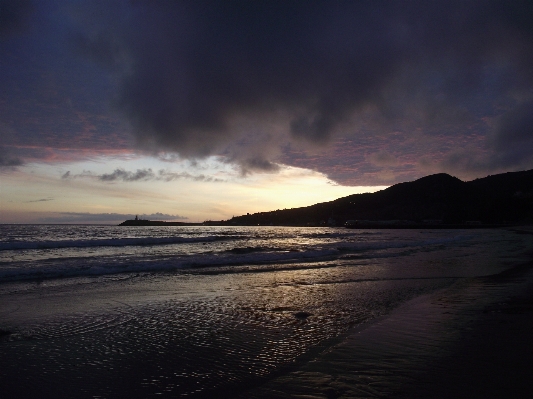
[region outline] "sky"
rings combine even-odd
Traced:
[[[533,169],[533,3],[529,1],[391,1],[252,1],[0,0],[0,223],[116,223],[136,215],[150,219],[194,222],[225,219],[248,213],[310,205],[357,193],[377,191],[393,184],[444,172],[468,181],[491,174]]]

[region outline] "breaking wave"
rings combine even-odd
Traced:
[[[390,239],[354,242],[344,241],[323,242],[314,244],[277,243],[280,245],[243,245],[242,236],[232,236],[231,246],[225,245],[224,249],[214,250],[215,242],[231,239],[224,236],[145,238],[126,238],[102,240],[80,240],[49,242],[27,242],[2,244],[14,250],[23,249],[42,249],[81,248],[103,246],[123,247],[128,246],[154,246],[187,243],[202,246],[203,252],[194,252],[175,254],[171,252],[160,253],[151,251],[129,254],[117,253],[113,255],[99,256],[83,252],[82,256],[30,261],[0,262],[0,279],[4,281],[90,276],[98,276],[122,273],[166,272],[184,269],[241,266],[245,265],[256,266],[277,264],[282,266],[296,263],[312,265],[321,262],[341,261],[358,257],[389,257],[400,256],[398,251],[407,248],[425,250],[444,245],[465,242],[471,239],[472,235],[456,235],[423,240]]]

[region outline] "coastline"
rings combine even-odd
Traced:
[[[533,389],[530,371],[533,367],[533,324],[533,255],[530,260],[496,275],[459,280],[450,287],[412,299],[384,317],[350,331],[343,341],[327,349],[297,370],[276,378],[238,397],[243,398],[369,398],[380,397],[409,398],[499,398],[504,397],[529,398]]]
[[[127,220],[119,224],[118,226],[201,226],[205,224],[201,223],[177,222],[158,221],[139,219],[135,219],[131,220]]]
[[[502,229],[519,228],[523,227],[528,228],[531,226],[518,223],[505,224],[483,223],[430,223],[421,223],[405,221],[371,221],[373,222],[364,221],[360,223],[349,223],[350,221],[341,226],[336,225],[314,224],[305,223],[299,224],[283,224],[263,223],[241,224],[233,223],[229,221],[207,221],[200,223],[178,222],[157,221],[140,219],[135,219],[131,220],[126,220],[117,226],[137,227],[170,226],[221,226],[228,227],[255,226],[278,227],[343,227],[347,229],[379,229],[420,229],[424,230],[447,229]]]
[[[524,263],[526,251],[531,250],[531,232],[523,230],[506,233],[494,230],[471,234],[442,233],[370,232],[355,236],[367,252],[342,253],[338,259],[312,266],[303,259],[280,267],[216,266],[210,269],[194,268],[168,272],[146,268],[138,273],[84,275],[7,283],[1,287],[0,353],[5,366],[0,373],[0,390],[12,397],[168,397],[183,395],[200,398],[216,397],[388,397],[411,398],[435,396],[433,387],[461,380],[455,375],[454,354],[479,358],[467,344],[467,350],[459,348],[470,331],[478,331],[483,315],[524,292],[533,279],[530,263]],[[132,248],[142,255],[128,260],[142,259],[155,250],[166,252],[171,246],[142,247],[137,240],[165,243],[166,237],[145,237],[145,232],[124,247],[102,247],[103,254],[130,255]],[[227,240],[220,240],[219,254],[250,253],[250,242],[235,241],[239,250],[227,251]],[[482,325],[482,331],[489,330],[489,346],[513,335]],[[94,246],[78,240],[89,249],[66,248],[65,254],[86,252],[90,262]],[[330,232],[325,230],[319,236],[313,231],[312,238],[329,246]],[[352,232],[339,230],[332,240],[345,242]],[[211,234],[199,241],[192,239],[196,251],[212,240]],[[529,337],[527,327],[520,328],[526,341]],[[248,237],[246,228],[236,238]],[[89,244],[103,244],[98,237]],[[124,234],[120,227],[109,231]],[[294,233],[286,240],[292,246]],[[301,248],[311,253],[303,240]],[[485,371],[484,364],[474,366]]]

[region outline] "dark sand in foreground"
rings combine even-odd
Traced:
[[[113,281],[85,290],[82,285],[51,287],[25,294],[7,296],[13,303],[4,307],[3,319],[33,321],[41,329],[29,330],[24,339],[9,335],[1,336],[0,398],[67,397],[93,398],[98,397],[180,397],[191,390],[189,386],[166,391],[160,388],[192,379],[173,375],[179,363],[199,365],[212,372],[217,364],[222,372],[219,385],[194,395],[200,398],[501,398],[532,398],[533,384],[530,371],[533,367],[533,261],[519,263],[516,258],[507,258],[505,271],[491,276],[446,278],[394,279],[336,284],[293,284],[316,273],[314,281],[329,282],[341,272],[358,273],[358,268],[335,269],[335,276],[329,276],[329,268],[265,274],[218,275],[205,279],[198,275],[192,285],[187,276],[155,275],[148,279]],[[409,300],[380,318],[364,323],[329,341],[321,343],[302,356],[295,351],[294,362],[262,377],[238,380],[228,384],[228,369],[251,375],[243,355],[250,353],[248,367],[258,367],[255,348],[248,350],[248,346],[257,344],[266,358],[276,351],[282,354],[275,359],[284,359],[302,341],[286,339],[294,336],[301,338],[311,328],[327,327],[327,323],[335,320],[331,312],[340,307],[337,302],[328,307],[323,298],[338,298],[341,305],[353,296],[356,284],[365,307],[371,307],[380,298],[386,302],[395,298],[382,295],[400,288],[412,293]],[[316,301],[315,312],[323,308],[324,314],[296,320],[290,311],[266,311],[266,306],[279,306],[287,298],[298,309],[308,309]],[[256,287],[258,282],[264,282],[260,289],[247,289],[233,296],[235,286]],[[402,268],[407,269],[411,258],[393,259]],[[276,329],[268,330],[271,317],[279,317]],[[280,331],[291,333],[283,341],[277,337]],[[38,318],[54,321],[57,313],[57,323],[42,324]],[[218,345],[229,336],[232,344]],[[462,266],[469,258],[461,257],[457,264]],[[269,276],[276,276],[275,284],[268,280]],[[425,286],[427,291],[409,290]],[[273,348],[265,345],[275,341]]]
[[[344,341],[325,351],[315,359],[292,373],[279,377],[260,387],[244,394],[242,398],[368,398],[384,397],[405,398],[531,398],[533,394],[533,298],[533,262],[517,266],[498,275],[461,280],[448,289],[411,300],[381,320],[350,332]]]

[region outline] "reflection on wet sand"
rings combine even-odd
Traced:
[[[500,398],[504,397],[529,398],[533,389],[530,372],[533,368],[533,360],[528,354],[533,351],[533,262],[511,269],[512,273],[505,272],[492,276],[466,279],[458,281],[450,287],[434,293],[418,297],[406,303],[381,320],[351,331],[346,339],[323,352],[298,370],[277,378],[241,396],[248,398],[288,398],[295,397],[320,398],[379,398],[383,397],[406,398]]]
[[[470,328],[476,329],[484,310],[503,302],[514,292],[519,292],[529,269],[514,269],[530,237],[516,237],[510,232],[486,232],[476,240],[454,241],[453,245],[438,244],[406,248],[376,250],[371,257],[351,253],[338,259],[319,262],[200,268],[179,271],[47,280],[43,282],[17,282],[0,286],[0,329],[10,332],[0,336],[0,386],[7,397],[125,397],[132,398],[165,397],[285,397],[300,395],[315,397],[427,397],[441,370],[451,376],[444,360],[452,357]]]

